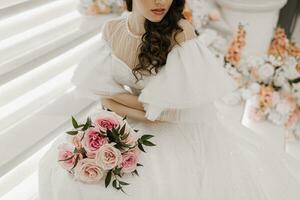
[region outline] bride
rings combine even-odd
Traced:
[[[129,123],[142,133],[150,133],[155,135],[153,141],[157,146],[148,150],[142,159],[143,167],[139,168],[140,177],[125,177],[125,181],[132,183],[125,188],[127,195],[110,187],[105,188],[103,182],[91,185],[75,181],[57,162],[57,145],[66,138],[60,137],[40,162],[39,186],[40,200],[141,200],[284,200],[300,200],[300,164],[285,153],[242,126],[237,127],[233,130],[228,128],[218,116],[213,102],[236,87],[205,45],[204,37],[197,35],[192,25],[181,15],[186,0],[126,0],[127,8],[130,14],[108,21],[103,28],[101,42],[97,43],[97,57],[88,54],[75,71],[72,81],[76,85],[80,95],[101,100],[102,105],[123,116],[127,114]]]

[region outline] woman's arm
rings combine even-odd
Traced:
[[[142,103],[138,101],[138,96],[133,95],[129,93],[118,93],[120,94],[116,94],[110,97],[110,99],[114,100],[114,101],[119,103],[130,108],[136,109],[137,110],[144,111],[144,108]]]
[[[155,120],[157,121],[152,121],[148,120],[145,116],[145,111],[143,111],[128,107],[115,101],[112,99],[106,98],[102,98],[101,101],[102,105],[107,108],[115,112],[121,116],[123,116],[121,117],[127,116],[134,119],[148,123],[158,123],[161,121]]]

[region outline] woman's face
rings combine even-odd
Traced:
[[[174,0],[133,0],[133,6],[135,10],[133,10],[139,12],[139,14],[143,15],[145,18],[152,22],[160,22],[164,17],[168,11],[173,1]]]

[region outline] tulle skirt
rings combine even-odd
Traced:
[[[130,124],[140,130],[139,134],[151,134],[156,135],[152,140],[157,146],[146,149],[147,153],[142,155],[140,163],[145,166],[138,168],[140,176],[130,176],[124,177],[124,181],[131,183],[124,188],[127,194],[117,191],[111,187],[105,188],[103,181],[98,184],[85,184],[75,180],[57,164],[57,145],[64,142],[66,136],[61,136],[43,158],[40,163],[39,174],[39,191],[41,200],[141,200],[180,200],[184,199],[189,200],[300,200],[300,163],[283,151],[241,125],[237,125],[233,128],[224,123],[216,113],[213,105],[209,105],[204,109],[199,111],[202,117],[197,116],[197,123],[172,123],[163,123],[152,125],[128,119]]]

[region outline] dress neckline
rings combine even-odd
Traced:
[[[130,30],[129,23],[129,16],[132,14],[130,13],[126,15],[125,22],[125,26],[128,33],[128,34],[137,39],[141,39],[142,37],[142,35],[139,35],[134,33]]]

